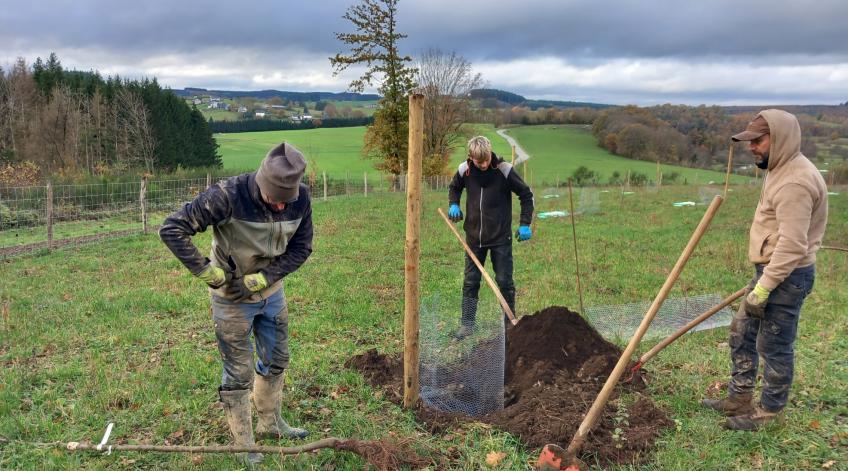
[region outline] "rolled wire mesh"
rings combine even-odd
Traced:
[[[704,312],[721,303],[723,299],[719,294],[706,294],[665,300],[652,322],[644,337],[646,339],[657,339],[664,338],[678,330]],[[635,332],[650,307],[651,301],[626,304],[590,307],[586,308],[585,316],[594,327],[605,339],[619,343],[627,342]],[[720,327],[729,325],[734,313],[728,306],[720,311],[691,330],[692,332]]]
[[[420,396],[425,405],[436,410],[459,413],[474,416],[483,415],[503,408],[503,393],[505,350],[505,335],[502,309],[491,299],[480,299],[473,334],[458,341],[454,336],[460,326],[462,302],[458,297],[446,303],[444,298],[435,296],[422,303],[420,314]]]

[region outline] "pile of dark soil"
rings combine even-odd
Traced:
[[[527,446],[540,448],[548,442],[567,446],[616,363],[622,352],[618,347],[606,341],[583,318],[563,307],[549,307],[532,315],[522,317],[519,323],[507,330],[507,355],[505,367],[505,408],[478,418],[439,411],[420,406],[415,415],[435,433],[465,422],[485,422],[520,438]],[[637,400],[628,407],[622,407],[617,399],[623,387],[639,390],[639,386],[621,384],[613,393],[601,419],[590,433],[583,450],[584,461],[603,463],[635,463],[647,458],[659,433],[674,423],[647,398],[637,391]],[[345,366],[360,371],[372,386],[385,388],[391,401],[402,402],[402,355],[387,356],[371,350],[348,360]],[[613,430],[621,428],[624,432],[613,438]]]

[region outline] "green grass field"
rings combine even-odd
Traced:
[[[226,444],[229,438],[222,410],[215,406],[221,373],[206,289],[181,266],[154,234],[135,236],[37,256],[7,260],[0,265],[0,300],[10,307],[0,326],[0,469],[240,469],[231,456],[117,452],[107,456],[33,444],[87,440],[98,443],[108,422],[114,422],[113,443]],[[472,424],[430,435],[405,411],[368,386],[360,375],[342,366],[349,357],[372,348],[391,353],[403,349],[405,194],[391,194],[316,202],[314,254],[304,266],[286,279],[292,355],[283,412],[289,421],[312,430],[311,440],[329,436],[375,439],[390,436],[410,440],[421,454],[446,457],[449,469],[483,470],[487,452],[506,452],[506,458],[494,469],[527,470],[539,451],[523,448],[515,438],[483,424]],[[728,432],[719,426],[723,418],[697,405],[710,383],[728,378],[727,328],[686,335],[645,366],[651,377],[646,393],[677,422],[660,439],[645,464],[608,469],[635,470],[717,469],[846,469],[848,440],[848,310],[848,253],[825,250],[819,252],[816,287],[803,308],[797,346],[796,378],[785,419],[758,433]],[[705,206],[673,208],[671,201],[697,200],[697,188],[687,185],[622,197],[617,192],[601,193],[601,212],[577,218],[584,304],[594,306],[652,300],[704,213]],[[745,261],[747,230],[758,196],[757,187],[735,186],[672,292],[671,297],[708,293],[730,294],[747,282],[752,270]],[[518,314],[524,315],[554,304],[578,309],[570,226],[566,219],[536,220],[533,240],[514,246]],[[441,295],[450,316],[462,287],[462,250],[434,210],[447,199],[440,193],[427,193],[423,203],[420,270],[422,300]],[[285,458],[268,456],[262,469],[362,469],[363,462],[353,455],[324,451]],[[830,197],[830,222],[825,242],[841,246],[848,237],[848,194]],[[203,252],[209,251],[209,233],[195,239]],[[544,199],[538,209],[549,209],[556,203]]]
[[[364,158],[361,152],[366,127],[320,128],[308,130],[296,130],[217,134],[215,136],[225,168],[236,171],[255,170],[269,149],[285,140],[299,148],[307,157],[309,168],[314,169],[317,174],[324,172],[336,178],[342,178],[347,172],[353,178],[359,178],[365,171],[374,176],[380,175],[374,168],[374,161]],[[511,149],[504,139],[497,135],[492,125],[475,125],[476,132],[489,137],[496,153],[509,155]],[[456,150],[451,160],[451,168],[455,168],[464,158],[465,153],[464,146]]]
[[[528,162],[529,172],[534,180],[548,181],[565,180],[580,166],[584,166],[600,175],[599,182],[603,184],[608,182],[614,171],[618,171],[623,180],[626,171],[643,173],[652,181],[656,181],[657,167],[655,163],[630,159],[614,155],[597,145],[597,140],[591,133],[588,126],[576,125],[540,125],[509,128],[506,132],[514,137],[531,157]],[[665,180],[673,171],[680,174],[678,183],[699,184],[706,184],[710,181],[723,183],[725,178],[723,173],[713,171],[664,165],[659,165]],[[748,179],[737,176],[732,181],[742,183]],[[736,158],[750,158],[750,154]]]
[[[347,173],[357,179],[366,171],[371,178],[380,175],[373,167],[374,162],[360,156],[365,127],[347,128],[321,128],[310,130],[275,131],[248,133],[216,134],[225,167],[240,171],[255,169],[268,150],[283,140],[291,142],[304,152],[312,168],[319,174],[323,171],[340,179]],[[627,171],[643,173],[652,181],[656,178],[656,167],[654,163],[632,160],[613,155],[598,146],[594,137],[584,126],[563,126],[541,125],[510,128],[508,131],[532,157],[520,170],[529,182],[553,184],[558,181],[565,182],[579,166],[585,166],[600,175],[599,183],[606,184],[613,171],[618,171],[623,179]],[[667,177],[674,171],[680,174],[678,182],[703,185],[709,182],[723,183],[725,176],[719,172],[662,165],[661,170]],[[492,125],[474,124],[475,133],[487,136],[492,142],[494,152],[507,159],[511,159],[511,147],[496,131]],[[464,141],[451,157],[449,172],[453,172],[457,165],[466,158]],[[747,178],[736,176],[732,180],[738,183],[747,182]]]

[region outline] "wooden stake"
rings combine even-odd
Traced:
[[[417,93],[409,95],[408,171],[407,184],[407,207],[405,253],[405,289],[404,312],[404,385],[403,406],[408,409],[414,407],[419,398],[419,311],[420,307],[419,290],[420,225],[421,205],[421,185],[423,150],[423,117],[424,95]]]
[[[513,164],[515,163],[516,153],[516,146],[514,145],[511,146],[512,151],[511,158],[511,163]]]
[[[326,201],[327,199],[327,179],[326,172],[322,170],[323,186],[323,200]]]
[[[582,288],[580,276],[578,250],[576,232],[576,228],[574,216],[574,210],[572,190],[572,183],[569,178],[568,185],[570,208],[570,214],[573,237],[574,254],[576,271],[576,276],[579,299],[580,310],[580,314],[585,317],[585,313],[582,294]]]
[[[147,183],[147,175],[142,176],[139,197],[141,212],[142,231],[145,235],[148,231],[148,218],[146,201]],[[208,173],[207,175],[207,182],[208,180]]]
[[[368,185],[367,172],[364,172],[364,196],[367,197],[368,195]]]
[[[725,183],[723,196],[726,200],[728,191],[729,181],[731,173],[732,164],[733,150],[733,145],[731,142],[729,149]]]
[[[518,322],[496,283],[492,279],[479,260],[475,255],[466,242],[454,226],[441,208],[437,208],[438,213],[440,214],[448,226],[463,246],[467,254],[481,273],[486,282],[493,291],[507,316],[514,326]]]
[[[53,189],[52,182],[48,182],[47,185],[46,208],[47,239],[48,245],[48,250],[52,250],[53,246],[53,221],[54,217],[53,208]]]

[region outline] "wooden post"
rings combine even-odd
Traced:
[[[364,172],[364,196],[367,197],[368,195],[368,185],[367,172]]]
[[[573,236],[574,255],[575,259],[576,275],[580,309],[580,314],[585,317],[585,313],[582,294],[582,287],[580,278],[579,261],[574,214],[574,210],[572,190],[572,183],[569,178],[568,185],[570,208],[570,214]]]
[[[46,216],[47,232],[48,250],[52,250],[53,246],[53,221],[54,217],[53,210],[53,189],[52,182],[48,181],[47,185],[46,206]]]
[[[148,176],[144,175],[141,181],[140,194],[139,196],[141,212],[142,232],[146,234],[148,231],[148,217],[146,205],[147,177]],[[207,187],[212,185],[208,183],[210,179],[210,174],[207,174]]]
[[[515,163],[516,153],[516,146],[514,145],[511,146],[512,151],[511,158],[511,163],[513,164]]]
[[[326,172],[322,171],[323,185],[323,200],[326,201],[327,199],[327,179]]]
[[[212,183],[212,179],[211,172],[207,172],[206,184],[206,188],[207,188],[211,187]]]
[[[661,185],[661,175],[660,164],[659,159],[657,159],[656,166],[656,184],[658,191]]]
[[[729,148],[728,159],[725,183],[723,196],[726,200],[727,196],[728,188],[732,165],[733,150],[733,146],[732,142]]]
[[[345,174],[345,195],[349,195],[349,172],[346,171]]]
[[[414,407],[419,399],[419,311],[420,307],[419,290],[420,225],[421,207],[421,183],[423,152],[423,116],[424,94],[414,93],[409,96],[408,170],[407,187],[407,209],[405,251],[405,288],[404,311],[404,387],[403,406],[408,409]]]

